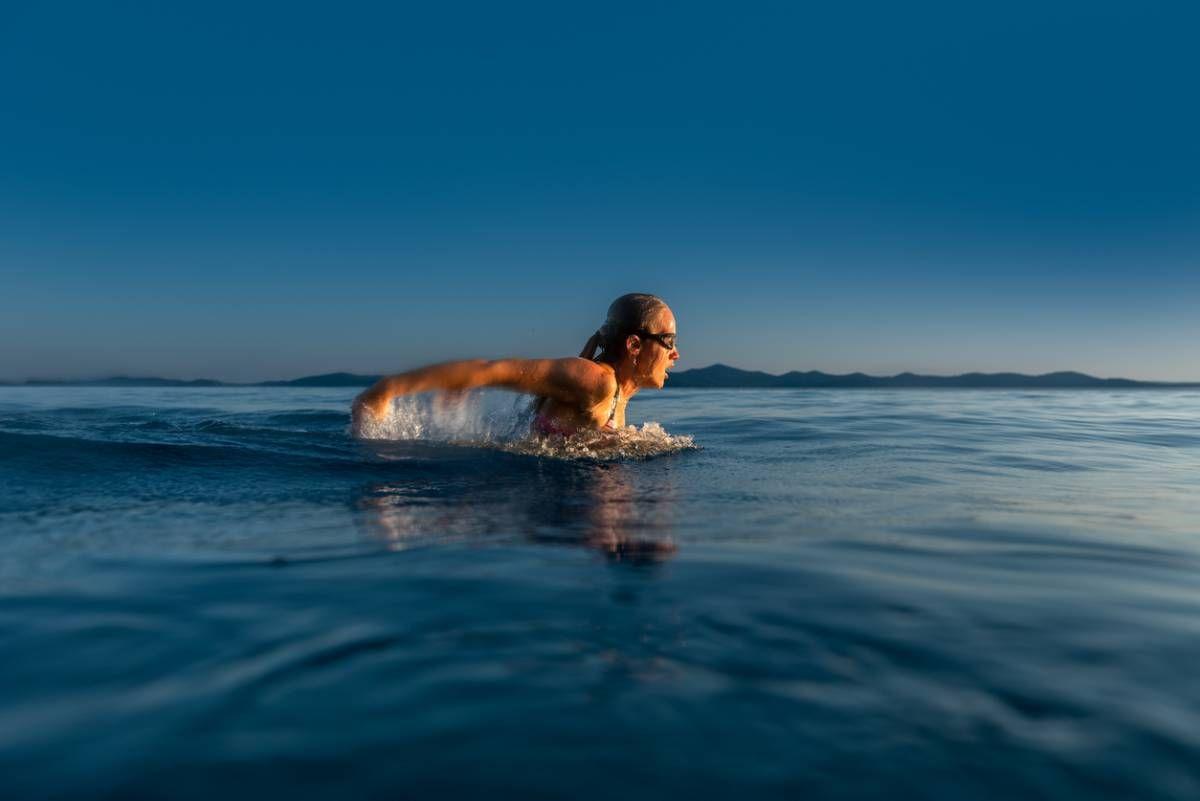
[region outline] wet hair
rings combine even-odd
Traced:
[[[667,305],[662,299],[654,295],[641,293],[630,293],[617,298],[609,307],[605,323],[588,340],[580,354],[581,358],[614,365],[626,353],[626,340],[629,335],[648,327],[651,318]]]

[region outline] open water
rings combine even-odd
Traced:
[[[521,439],[521,412],[510,396],[476,398],[461,406],[417,400],[363,440],[348,433],[350,390],[0,388],[0,798],[509,798],[1190,799],[1200,798],[1200,393],[1167,391],[684,391],[640,394],[630,405],[630,420],[649,424],[613,443],[554,444]]]

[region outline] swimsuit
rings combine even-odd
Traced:
[[[570,436],[579,430],[563,425],[553,417],[543,413],[538,413],[533,421],[532,428],[535,433],[542,435]],[[620,396],[620,389],[619,385],[612,399],[612,404],[608,418],[601,428],[616,431],[615,416]]]

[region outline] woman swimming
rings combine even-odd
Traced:
[[[653,295],[632,293],[622,296],[610,305],[605,324],[590,338],[578,358],[475,360],[444,363],[384,377],[354,400],[352,412],[356,426],[367,417],[385,418],[396,396],[429,391],[459,392],[482,387],[499,387],[538,396],[533,430],[541,435],[569,434],[582,430],[616,429],[625,426],[625,409],[630,398],[643,387],[663,388],[669,370],[680,356],[676,346],[676,320],[664,301]]]

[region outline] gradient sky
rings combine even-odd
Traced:
[[[339,370],[377,373],[448,358],[575,355],[613,297],[631,290],[661,293],[677,312],[684,368],[723,362],[754,369],[884,373],[1075,369],[1103,376],[1200,380],[1200,6],[1194,2],[1009,2],[992,3],[554,3],[287,4],[26,3],[0,19],[0,380],[128,374],[256,380]]]

